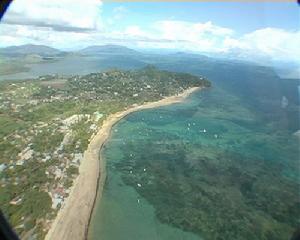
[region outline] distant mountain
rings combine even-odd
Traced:
[[[30,55],[34,54],[35,55],[39,55],[44,57],[55,56],[65,53],[57,49],[42,45],[40,45],[26,44],[28,45],[12,46],[4,48],[0,48],[0,53],[1,55],[14,57]]]
[[[96,45],[94,46],[90,46],[79,51],[80,54],[87,55],[128,55],[134,55],[139,54],[139,52],[132,49],[128,48],[124,46],[116,45],[102,45],[98,46]]]

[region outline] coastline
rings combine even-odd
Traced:
[[[82,240],[87,238],[88,229],[95,203],[101,199],[102,192],[106,177],[106,172],[105,161],[100,155],[102,147],[110,136],[111,129],[116,123],[129,114],[140,110],[153,108],[177,103],[182,101],[192,93],[203,88],[199,87],[193,87],[186,90],[179,95],[167,97],[156,102],[144,103],[143,105],[131,107],[123,111],[110,115],[103,123],[100,129],[92,138],[84,155],[83,159],[79,167],[79,175],[75,180],[71,189],[70,194],[63,207],[59,211],[50,228],[45,238],[47,240],[55,239],[56,240]]]

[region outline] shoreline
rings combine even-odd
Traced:
[[[158,101],[146,103],[138,106],[133,106],[123,111],[112,114],[104,121],[99,131],[94,135],[92,137],[87,149],[84,153],[82,161],[79,167],[79,174],[75,180],[71,189],[70,193],[63,206],[59,211],[50,228],[45,238],[47,240],[55,239],[56,240],[82,240],[87,238],[91,219],[95,204],[101,199],[104,183],[105,185],[106,173],[105,161],[101,156],[101,150],[103,146],[110,137],[112,127],[122,119],[131,113],[145,109],[149,109],[181,102],[192,93],[198,90],[202,89],[202,87],[193,87],[186,90],[179,95],[167,97]]]

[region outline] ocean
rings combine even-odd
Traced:
[[[270,114],[262,104],[243,98],[232,92],[227,91],[215,84],[212,88],[199,91],[194,93],[181,103],[137,112],[130,114],[113,127],[111,136],[101,151],[107,166],[107,177],[101,200],[96,203],[89,231],[89,239],[114,240],[141,240],[170,239],[174,240],[213,239],[231,239],[248,240],[263,239],[276,240],[289,239],[299,224],[300,209],[299,140],[288,127],[288,121],[280,106],[280,102],[272,102],[273,109],[278,108],[278,112]]]

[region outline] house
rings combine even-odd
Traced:
[[[0,173],[4,170],[6,169],[6,164],[0,164]]]
[[[22,202],[22,198],[21,197],[17,197],[12,200],[10,202],[11,205],[18,205]]]
[[[55,179],[59,179],[63,176],[63,172],[60,170],[62,169],[56,168],[55,173],[54,171]]]
[[[22,158],[20,161],[19,159],[16,163],[16,165],[21,166],[24,164],[24,160]]]

